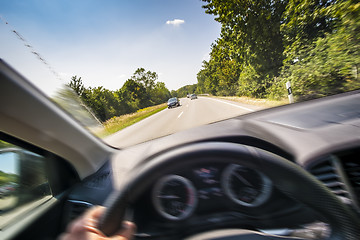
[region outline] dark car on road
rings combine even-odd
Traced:
[[[176,97],[171,98],[169,99],[167,105],[168,103],[168,108],[170,108],[180,106],[180,102],[178,98]]]

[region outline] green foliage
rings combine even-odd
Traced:
[[[104,121],[109,118],[116,115],[118,112],[117,113],[119,103],[118,100],[113,92],[104,88],[101,86],[102,87],[91,88],[91,87],[85,90],[82,96],[82,98],[86,105],[91,108],[98,118],[102,121]]]
[[[216,95],[219,83],[219,81],[217,77],[216,76],[216,66],[217,65],[213,64],[213,61],[209,62],[203,61],[203,69],[201,69],[197,75],[198,83],[197,90],[201,93],[208,93],[214,95]]]
[[[69,88],[69,84],[58,90],[56,94],[53,98],[53,102],[54,101],[73,116],[81,123],[86,127],[92,129],[90,128],[95,128],[99,126],[99,121],[94,117],[94,113],[83,103],[81,99],[77,94],[73,88]],[[82,94],[85,90],[85,89],[81,82],[80,88],[83,88]],[[76,80],[76,78],[73,77],[73,80]]]
[[[286,57],[286,62],[291,61],[298,60],[308,54],[308,50],[312,49],[314,41],[315,40],[320,37],[324,37],[326,33],[329,33],[333,31],[334,25],[337,19],[328,12],[334,1],[330,0],[311,0],[307,1],[295,0],[290,0],[283,15],[283,22],[281,26],[281,30],[283,37],[285,47],[284,54]]]
[[[360,64],[360,55],[359,51],[360,47],[360,26],[359,22],[360,10],[360,4],[354,1],[341,1],[341,2],[329,4],[323,9],[322,13],[326,12],[326,18],[332,19],[332,30],[328,28],[326,32],[320,31],[321,34],[316,36],[311,40],[307,39],[308,44],[304,43],[302,44],[307,47],[300,50],[296,61],[289,61],[285,62],[281,77],[286,81],[291,81],[293,86],[293,91],[298,100],[320,97],[356,89],[360,87],[360,80],[358,75]],[[289,46],[295,45],[295,42]]]
[[[10,173],[6,173],[0,170],[0,186],[7,184],[11,182],[16,183],[18,182],[18,176],[15,174]],[[15,146],[5,141],[0,140],[0,149],[5,148],[12,148]]]
[[[5,173],[1,171],[0,172],[0,186],[11,183],[11,182],[13,183],[17,183],[18,181],[18,175],[9,173]]]
[[[238,95],[241,96],[245,96],[250,97],[259,95],[262,91],[262,85],[258,83],[261,81],[261,77],[257,72],[252,65],[249,65],[244,68],[239,77],[239,84]]]
[[[68,87],[69,87],[74,90],[77,95],[80,96],[82,95],[85,90],[85,88],[81,79],[81,77],[77,78],[77,76],[73,76],[71,79],[70,83],[69,81]]]
[[[141,108],[146,105],[145,102],[147,101],[147,97],[146,90],[144,86],[138,82],[132,79],[128,79],[124,84],[122,88],[116,92],[118,97],[118,98],[122,104],[121,108],[122,108],[124,113],[128,113],[136,111],[136,110]]]
[[[158,76],[156,72],[147,71],[143,68],[138,68],[134,73],[131,79],[135,81],[141,85],[147,90],[149,89],[153,89],[155,85],[155,82],[158,78]]]
[[[192,84],[194,85],[187,85],[180,88],[176,91],[172,92],[172,96],[175,97],[185,97],[189,94],[198,93],[197,88],[197,84]]]
[[[168,100],[171,96],[171,95],[168,89],[166,88],[165,83],[161,82],[157,82],[154,87],[154,88],[149,91],[150,92],[151,100],[151,105],[156,105],[164,102]]]
[[[70,87],[74,90],[81,99],[91,110],[96,116],[99,119],[103,122],[114,117],[134,112],[140,109],[158,104],[163,103],[171,96],[169,91],[163,82],[157,82],[158,76],[156,72],[147,71],[143,68],[138,68],[130,79],[128,79],[120,89],[116,91],[111,91],[102,87],[102,86],[93,88],[91,87],[86,88],[83,84],[81,78],[73,77],[68,85]]]
[[[282,13],[284,12],[287,1],[251,0],[253,1],[203,0],[208,3],[202,7],[206,8],[206,13],[212,14],[216,16],[215,20],[222,24],[221,37],[213,44],[209,62],[204,63],[202,71],[198,75],[199,88],[215,95],[232,95],[239,94],[248,96],[263,97],[266,88],[271,84],[271,78],[278,76],[281,65],[282,67],[283,53],[282,37],[280,31],[280,25]]]
[[[0,140],[0,149],[3,148],[11,147],[12,145],[4,141]]]
[[[299,100],[324,96],[359,88],[360,46],[360,2],[353,0],[334,1],[330,0],[311,0],[307,1],[295,0],[262,0],[258,1],[224,0],[203,0],[206,13],[214,15],[216,20],[222,24],[221,35],[212,46],[209,62],[203,62],[202,68],[198,73],[198,91],[215,95],[236,95],[255,97],[266,97],[274,99],[285,98],[287,93],[285,86],[286,81],[291,81],[294,95]]]

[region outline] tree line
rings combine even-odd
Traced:
[[[173,90],[171,91],[171,95],[174,96],[181,97],[185,97],[189,94],[192,94],[197,92],[197,84],[194,84],[190,85],[186,85],[176,90],[177,91]]]
[[[293,92],[298,101],[307,98],[315,98],[359,88],[360,84],[359,72],[360,62],[360,5],[358,0],[311,0],[307,1],[297,0],[202,0],[204,3],[203,7],[206,13],[215,16],[215,20],[222,24],[220,37],[211,46],[210,61],[204,61],[201,69],[197,75],[197,92],[218,95],[234,95],[278,99],[283,98],[287,93],[285,86],[286,81],[291,81]]]
[[[113,117],[134,112],[140,109],[163,103],[171,96],[169,91],[163,82],[157,82],[158,76],[156,72],[147,71],[143,68],[138,68],[130,79],[127,80],[120,89],[113,91],[107,89],[101,86],[99,87],[85,87],[82,81],[81,77],[73,76],[68,84],[68,86],[74,90],[86,107],[90,108],[91,112],[93,112],[98,119],[103,122]],[[69,93],[63,92],[62,94],[71,94]]]

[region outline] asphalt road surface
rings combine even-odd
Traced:
[[[121,148],[129,146],[163,136],[165,136],[179,131],[229,118],[248,113],[261,109],[261,107],[255,106],[219,99],[204,97],[198,97],[198,99],[191,100],[188,98],[184,98],[180,99],[181,106],[174,108],[166,109],[143,120],[120,131],[105,138],[104,141],[113,146]]]

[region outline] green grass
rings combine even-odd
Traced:
[[[165,103],[163,104],[162,104],[138,110],[137,112],[120,116],[111,118],[104,123],[103,124],[104,128],[96,134],[98,137],[102,138],[112,134],[123,129],[140,121],[146,118],[167,108],[167,104]]]

